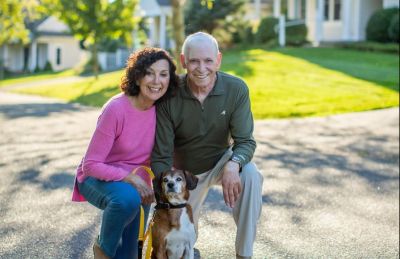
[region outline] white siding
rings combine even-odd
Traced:
[[[24,67],[24,49],[22,45],[8,45],[8,60],[6,60],[7,68],[9,70],[15,72],[19,72],[23,71]]]
[[[38,39],[38,43],[48,43],[47,52],[47,57],[51,64],[54,71],[57,71],[74,67],[81,61],[82,55],[79,45],[79,41],[70,36],[43,36]],[[62,49],[61,50],[61,63],[57,65],[57,57],[56,53],[58,48]]]
[[[68,26],[59,20],[55,17],[54,16],[50,16],[37,27],[37,31],[54,32],[69,32],[69,30]]]

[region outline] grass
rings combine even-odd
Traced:
[[[244,79],[249,86],[253,112],[255,119],[318,116],[399,106],[399,57],[393,54],[373,53],[331,48],[289,48],[273,50],[257,49],[238,49],[225,52],[223,58],[223,64],[221,70],[234,74]],[[110,97],[119,92],[118,85],[123,72],[118,71],[100,75],[99,80],[88,79],[77,83],[19,89],[18,92],[36,94],[60,98],[72,102],[77,102],[94,106],[101,106]]]
[[[75,75],[75,71],[72,69],[67,69],[69,70],[65,70],[57,72],[53,72],[49,71],[45,72],[41,72],[33,74],[28,74],[30,75],[23,74],[10,77],[0,80],[0,87],[2,87],[15,84],[24,83],[43,80],[48,79],[63,77],[71,76]]]

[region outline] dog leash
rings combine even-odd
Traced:
[[[145,259],[150,259],[151,257],[152,245],[152,239],[151,230],[153,223],[153,221],[154,213],[148,228],[146,232],[144,231],[146,222],[144,222],[144,210],[142,206],[141,205],[140,218],[139,241],[139,253],[138,258],[141,259],[142,257],[142,252],[143,246],[148,238],[146,251],[145,255]],[[136,174],[137,170],[140,168],[144,169],[146,173],[147,173],[151,180],[155,178],[154,174],[150,168],[146,166],[139,166],[132,171],[133,174]]]

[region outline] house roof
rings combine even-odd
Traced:
[[[161,6],[170,6],[171,4],[169,0],[157,0],[158,4]]]
[[[48,16],[41,19],[36,20],[32,21],[25,21],[26,25],[26,26],[34,37],[41,36],[68,36],[72,35],[68,27],[64,23],[60,21],[56,18],[52,16]]]

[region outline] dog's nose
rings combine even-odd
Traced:
[[[174,187],[174,183],[172,182],[170,182],[166,185],[170,188],[173,188]]]

